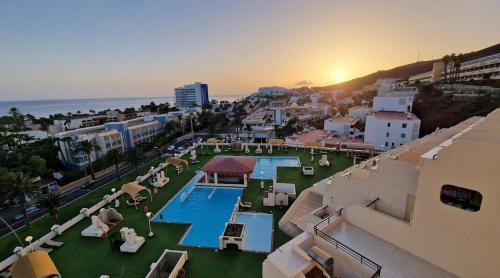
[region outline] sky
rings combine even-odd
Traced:
[[[162,96],[172,95],[175,87],[197,81],[206,82],[212,95],[248,94],[263,86],[277,85],[289,87],[329,85],[384,69],[421,60],[439,58],[446,54],[474,51],[500,42],[500,0],[422,0],[416,1],[394,0],[341,1],[299,0],[250,0],[246,1],[222,0],[169,0],[64,0],[1,0],[0,5],[0,100]]]

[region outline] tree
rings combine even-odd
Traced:
[[[449,55],[445,55],[442,59],[444,66],[444,82],[447,82],[448,80],[448,66],[450,62],[450,57]]]
[[[4,185],[2,187],[6,198],[12,197],[16,197],[19,199],[22,210],[26,224],[29,229],[30,226],[30,221],[28,217],[27,208],[27,202],[26,195],[32,195],[38,190],[40,186],[37,178],[33,178],[29,173],[25,173],[21,171],[17,171],[15,172],[8,172],[2,175],[2,179],[1,183]]]
[[[79,142],[76,148],[75,153],[84,153],[87,155],[88,159],[89,170],[93,179],[95,180],[95,174],[93,169],[92,154],[96,151],[100,150],[100,147],[92,142],[93,141],[83,141]]]
[[[49,212],[50,215],[53,216],[56,224],[59,224],[59,208],[61,200],[60,194],[56,193],[50,193],[45,195],[38,199],[38,203],[40,207],[47,208]]]
[[[139,166],[142,161],[144,154],[141,146],[136,146],[125,153],[125,160],[129,163],[133,165],[136,170],[136,174],[138,177],[139,173]]]
[[[121,162],[123,157],[121,149],[120,149],[114,148],[116,149],[111,149],[111,150],[107,152],[107,157],[111,163],[115,166],[117,175],[117,181],[120,180],[120,174],[119,165]]]

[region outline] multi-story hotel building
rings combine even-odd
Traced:
[[[175,99],[176,101],[175,106],[179,108],[184,108],[198,106],[202,106],[209,103],[208,94],[208,85],[199,82],[195,82],[197,83],[185,85],[182,87],[175,88]]]
[[[459,81],[490,79],[500,79],[500,53],[487,56],[480,58],[467,61],[461,63],[458,78]],[[445,73],[445,68],[443,62],[434,63],[432,71],[422,73],[415,75],[409,77],[409,82],[413,83],[417,81],[424,83],[432,83],[437,82],[446,77],[446,75],[450,75],[454,67],[453,63],[448,64]]]
[[[54,137],[61,139],[68,138],[65,140],[59,140],[58,144],[62,148],[58,158],[64,163],[70,164],[68,166],[79,168],[87,164],[89,159],[93,161],[102,156],[112,149],[119,149],[123,151],[130,149],[142,143],[150,142],[162,132],[167,122],[179,119],[174,115],[164,114],[144,117],[118,122],[110,122],[103,125],[77,129],[58,133]],[[92,141],[97,147],[90,158],[83,152],[78,152],[77,149],[78,144],[83,141]]]
[[[476,59],[463,62],[460,67],[459,80],[473,80],[484,79],[500,79],[500,53]]]
[[[500,243],[500,223],[498,219],[500,192],[500,172],[492,170],[500,161],[500,108],[485,117],[473,117],[451,128],[443,129],[360,163],[319,182],[302,192],[279,222],[280,229],[295,237],[266,257],[262,270],[264,278],[299,277],[336,277],[497,277],[500,270],[500,258],[498,254]]]

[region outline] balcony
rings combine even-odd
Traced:
[[[332,256],[334,260],[336,273],[342,270],[346,273],[342,268],[348,268],[351,274],[342,275],[342,277],[422,277],[448,278],[455,277],[447,272],[407,252],[397,245],[384,240],[369,232],[362,226],[367,227],[377,226],[376,228],[382,230],[386,230],[387,233],[392,234],[390,225],[383,222],[378,222],[379,218],[374,221],[366,221],[366,216],[359,219],[365,219],[365,224],[355,220],[355,216],[349,207],[346,211],[340,210],[333,214],[328,218],[314,227],[314,233],[315,237],[314,244]],[[356,206],[362,209],[368,211],[372,210],[363,206]],[[355,223],[351,222],[352,219]]]

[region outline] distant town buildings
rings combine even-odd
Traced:
[[[198,106],[202,106],[209,103],[208,90],[208,85],[199,82],[195,82],[197,83],[185,85],[182,87],[175,88],[175,107],[182,108]]]
[[[337,116],[324,120],[324,130],[327,131],[334,132],[336,136],[342,138],[343,140],[350,139],[354,139],[359,131],[355,126],[359,122],[360,118],[352,116]]]
[[[275,86],[272,86],[268,87],[262,87],[258,88],[258,90],[256,94],[260,96],[280,96],[284,95],[287,91],[287,89],[283,87]]]

